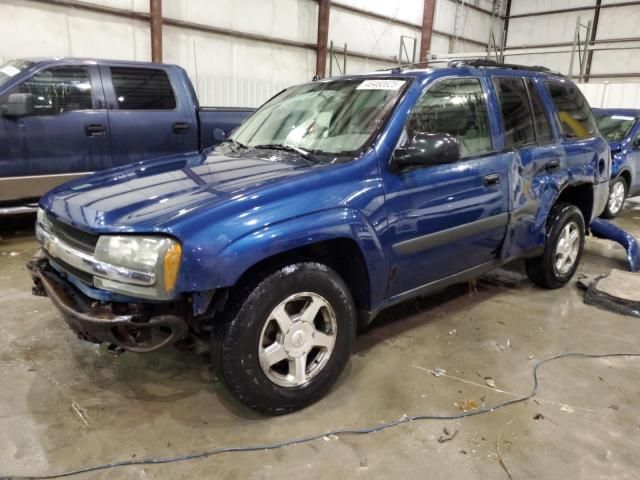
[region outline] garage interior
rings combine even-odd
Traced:
[[[144,355],[111,353],[107,346],[78,341],[48,299],[34,296],[26,263],[39,248],[34,233],[34,213],[0,216],[0,303],[5,326],[0,342],[0,478],[32,478],[73,471],[71,478],[299,478],[506,478],[640,478],[640,418],[636,409],[640,396],[640,326],[638,318],[587,305],[578,279],[630,270],[626,250],[613,241],[588,236],[578,271],[566,288],[543,290],[528,280],[520,260],[478,278],[389,308],[358,336],[347,367],[327,396],[306,409],[278,417],[264,417],[238,404],[218,381],[206,350],[183,352],[168,348]],[[369,72],[405,64],[442,65],[451,60],[485,58],[502,63],[547,67],[575,81],[593,108],[640,108],[640,1],[592,0],[535,1],[513,0],[221,0],[0,0],[0,64],[22,57],[86,57],[177,64],[187,71],[202,105],[256,108],[286,87],[320,78]],[[621,214],[610,222],[640,239],[640,200],[629,197]],[[617,356],[597,358],[563,356],[539,367],[534,396],[534,368],[542,361],[567,353]],[[136,463],[148,459],[163,460],[162,464]],[[516,399],[524,399],[493,410],[494,406]]]

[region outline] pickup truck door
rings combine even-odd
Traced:
[[[438,80],[429,85],[410,113],[399,144],[402,144],[416,132],[448,133],[456,137],[461,147],[461,157],[457,162],[393,172],[383,168],[383,179],[388,216],[387,242],[390,246],[392,263],[392,278],[387,297],[393,297],[470,269],[480,269],[496,262],[503,241],[508,221],[509,193],[508,177],[512,154],[496,152],[494,148],[496,125],[495,106],[487,105],[487,80],[483,77],[457,77]]]
[[[7,103],[9,95],[16,93],[29,94],[33,100],[33,112],[28,115],[13,117],[4,115],[0,117],[0,178],[0,201],[33,198],[38,197],[54,186],[81,174],[111,167],[108,121],[102,87],[97,67],[89,64],[71,64],[48,67],[38,71],[14,87],[0,98],[0,103]]]
[[[113,165],[121,165],[147,159],[194,151],[198,149],[198,127],[196,115],[196,106],[190,96],[191,90],[187,88],[177,69],[154,66],[132,66],[113,64],[100,66],[100,72],[105,90],[112,141]]]

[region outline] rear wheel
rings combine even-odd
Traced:
[[[531,281],[541,287],[553,289],[561,287],[568,283],[576,271],[583,253],[585,234],[585,223],[581,212],[576,206],[568,204],[558,204],[552,208],[547,223],[547,239],[542,256],[526,259],[525,264],[527,274]]]
[[[603,218],[612,219],[619,215],[623,208],[626,198],[628,189],[626,180],[621,177],[617,177],[610,185],[610,191],[606,207],[602,215]]]
[[[282,414],[303,408],[320,399],[335,382],[348,361],[355,337],[356,317],[353,301],[345,283],[335,272],[322,264],[303,262],[286,266],[246,287],[232,302],[225,319],[214,338],[216,362],[223,381],[235,397],[250,408],[265,414]]]

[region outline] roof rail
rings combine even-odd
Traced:
[[[479,67],[498,68],[529,71],[536,72],[551,73],[555,75],[565,76],[558,72],[553,71],[546,67],[540,66],[530,66],[514,64],[499,63],[493,60],[479,58],[477,59],[467,59],[455,60],[448,62],[448,67],[457,67],[461,68],[466,67]]]

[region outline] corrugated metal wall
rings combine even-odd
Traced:
[[[640,109],[640,84],[636,83],[583,83],[578,85],[592,107],[617,108],[636,108]]]

